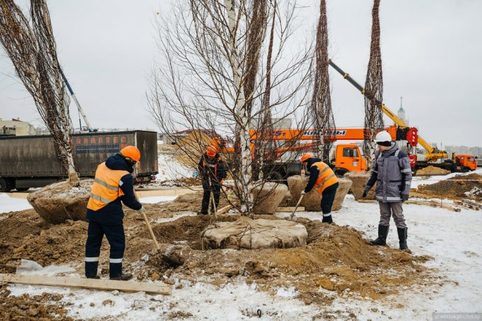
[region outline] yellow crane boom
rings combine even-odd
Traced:
[[[418,143],[426,150],[425,159],[429,161],[446,158],[448,157],[446,151],[440,151],[431,146],[428,142],[419,135],[418,138]],[[333,68],[339,73],[365,96],[367,95],[363,87],[354,80],[349,74],[345,72],[339,67],[330,59],[328,64]],[[388,117],[396,124],[400,127],[405,128],[409,126],[386,106],[383,102],[379,102],[381,105],[382,112]]]

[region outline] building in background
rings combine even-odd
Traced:
[[[11,120],[5,120],[0,118],[0,135],[8,135],[19,136],[34,135],[37,133],[34,126],[27,122],[22,121],[19,119],[12,118]]]

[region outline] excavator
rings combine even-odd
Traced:
[[[439,150],[431,145],[424,139],[418,135],[418,142],[426,151],[423,162],[422,160],[418,161],[415,153],[411,155],[411,161],[412,163],[415,157],[416,170],[430,165],[442,168],[447,169],[453,172],[465,172],[477,169],[477,163],[475,158],[473,155],[465,154],[452,154],[452,158],[449,158],[447,152]],[[338,66],[330,59],[328,64],[339,73],[345,79],[357,89],[366,97],[369,98],[363,87],[359,84],[347,73]],[[378,102],[381,106],[382,112],[388,117],[401,129],[409,128],[407,124],[394,113],[382,102]]]

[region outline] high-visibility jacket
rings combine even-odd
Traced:
[[[97,211],[118,198],[124,195],[124,193],[120,187],[121,183],[121,178],[130,172],[123,170],[113,170],[108,168],[104,162],[97,167],[93,184],[91,190],[91,194],[86,208]]]
[[[322,162],[317,162],[313,164],[310,166],[315,166],[319,169],[318,177],[315,183],[314,188],[320,193],[321,193],[328,187],[337,183],[338,181],[337,177],[333,171],[326,163]]]

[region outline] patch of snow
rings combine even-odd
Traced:
[[[420,185],[429,185],[434,184],[447,179],[452,178],[459,175],[463,175],[463,176],[471,174],[477,174],[482,175],[482,168],[479,168],[474,171],[472,171],[465,173],[453,173],[445,175],[427,176],[414,176],[412,179],[411,188],[416,188]]]
[[[7,213],[13,211],[19,211],[29,209],[33,208],[32,207],[26,199],[13,198],[8,195],[9,194],[4,193],[0,193],[0,214],[5,213]]]
[[[168,202],[172,201],[178,197],[174,195],[172,196],[160,196],[144,197],[140,197],[140,201],[141,203],[152,204]]]
[[[182,178],[190,177],[194,177],[195,173],[195,169],[187,167],[177,161],[173,155],[163,154],[158,154],[158,169],[159,173],[156,176],[156,180],[160,182],[174,180]]]

